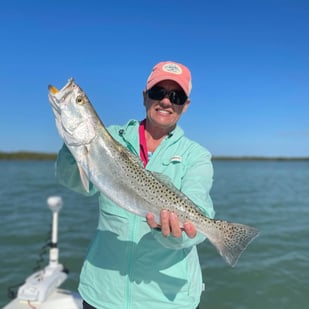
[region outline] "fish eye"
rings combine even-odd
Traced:
[[[77,96],[76,101],[77,104],[83,104],[83,97],[81,96]]]

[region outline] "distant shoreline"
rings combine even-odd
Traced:
[[[20,151],[18,152],[0,152],[0,160],[55,160],[57,156],[57,154],[55,153],[46,153],[34,152]]]
[[[20,151],[18,152],[0,152],[0,160],[56,160],[57,153],[48,153],[34,152]],[[266,161],[305,161],[309,160],[309,157],[279,157],[281,156],[275,157],[253,156],[213,156],[213,160],[219,160],[223,161],[234,160],[241,160],[246,161],[253,160],[251,161],[257,160]]]

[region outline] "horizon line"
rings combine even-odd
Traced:
[[[29,151],[12,151],[8,152],[0,151],[0,159],[29,159],[52,160],[57,158],[57,152],[51,152]],[[309,156],[275,156],[253,155],[212,155],[212,160],[309,160]]]

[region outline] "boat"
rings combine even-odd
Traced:
[[[77,292],[59,288],[67,278],[68,272],[59,261],[58,236],[58,216],[63,204],[62,198],[59,196],[49,196],[46,203],[52,212],[52,223],[51,240],[49,244],[49,263],[42,269],[31,274],[19,288],[14,299],[2,308],[5,309],[74,309],[82,309],[82,299]]]

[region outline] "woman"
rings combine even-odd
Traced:
[[[149,213],[145,218],[134,215],[119,207],[100,193],[99,198],[99,221],[95,236],[92,241],[80,275],[79,291],[84,301],[83,308],[110,309],[133,308],[131,309],[198,308],[203,285],[201,272],[196,245],[204,241],[205,237],[198,233],[192,223],[186,221],[181,228],[176,214],[165,210],[161,211],[160,222],[155,221],[153,214]],[[190,104],[191,74],[188,68],[179,63],[168,61],[158,63],[153,69],[148,79],[143,94],[146,117],[143,121],[131,120],[124,126],[112,126],[107,129],[115,139],[138,156],[148,170],[168,176],[175,187],[185,194],[210,218],[214,217],[213,205],[209,193],[212,185],[213,171],[210,153],[199,144],[185,137],[184,133],[177,123]],[[79,173],[74,158],[64,144],[58,155],[56,167],[56,174],[60,183],[73,190],[86,195],[98,193],[93,184],[89,194],[84,190],[79,177]]]

